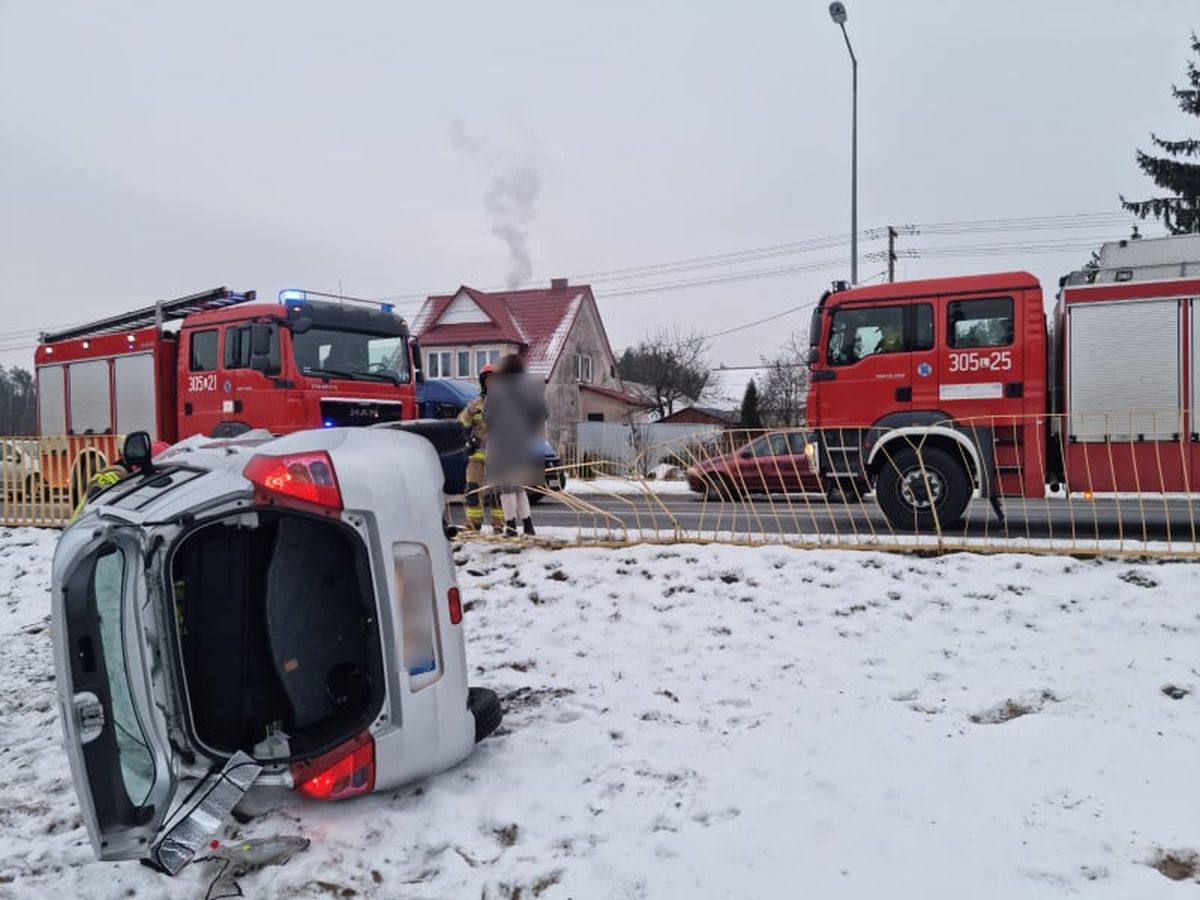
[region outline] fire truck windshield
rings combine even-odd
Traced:
[[[322,375],[336,378],[388,380],[398,384],[410,382],[410,371],[407,342],[403,335],[387,334],[319,327],[313,327],[300,334],[292,333],[293,353],[297,367],[305,374]]]

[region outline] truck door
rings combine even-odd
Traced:
[[[833,425],[842,422],[858,424],[874,422],[890,413],[908,410],[912,404],[912,382],[905,336],[907,304],[837,307],[832,313],[826,359],[833,376],[821,389],[821,422]]]
[[[912,386],[912,410],[917,411],[931,411],[940,409],[938,391],[940,365],[936,336],[934,302],[920,300],[910,304],[909,311],[911,352],[909,358],[910,382]]]
[[[285,392],[274,385],[281,368],[278,326],[274,324],[260,324],[256,326],[269,332],[269,344],[265,372],[251,367],[252,349],[251,333],[255,325],[247,322],[224,325],[222,341],[221,402],[220,427],[235,432],[241,428],[266,428],[277,432],[285,430],[282,426],[287,420],[287,410],[284,404]]]
[[[218,347],[219,329],[215,327],[199,329],[183,329],[180,340],[184,343],[179,356],[179,407],[178,414],[180,439],[196,434],[210,435],[220,420],[222,404],[218,373],[219,351]]]
[[[970,428],[985,460],[992,460],[994,494],[1021,494],[1025,466],[1037,466],[1041,461],[1025,458],[1024,437],[1025,421],[1024,336],[1015,323],[1025,320],[1019,313],[1020,294],[1005,296],[963,298],[950,296],[939,299],[941,339],[937,364],[939,408],[956,421]]]

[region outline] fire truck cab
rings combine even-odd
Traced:
[[[302,292],[283,292],[279,303],[259,302],[254,292],[237,292],[221,287],[42,336],[35,358],[39,434],[66,436],[43,453],[55,458],[42,462],[49,489],[78,491],[89,475],[115,458],[116,436],[146,430],[153,440],[170,444],[195,434],[227,438],[259,427],[280,435],[307,428],[374,424],[416,417],[415,382],[419,376],[406,322],[383,305],[315,300]]]
[[[874,486],[879,506],[894,527],[933,530],[957,526],[973,496],[991,499],[998,513],[1002,497],[1043,497],[1048,484],[1074,491],[1190,492],[1200,480],[1200,426],[1193,423],[1194,399],[1200,387],[1200,238],[1190,236],[1115,242],[1102,247],[1098,266],[1063,278],[1055,314],[1055,341],[1049,340],[1042,288],[1032,274],[1020,271],[833,290],[822,297],[812,317],[808,422],[820,435],[812,447],[822,478],[847,483],[864,478]]]

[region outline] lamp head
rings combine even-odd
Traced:
[[[835,24],[844,25],[847,20],[847,13],[844,3],[835,1],[830,3],[829,10],[830,15]]]

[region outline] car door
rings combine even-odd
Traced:
[[[163,821],[177,787],[176,764],[161,711],[153,701],[144,620],[146,589],[138,529],[111,525],[67,530],[56,552],[52,605],[57,681],[65,744],[84,822],[97,856],[102,859],[125,859],[144,856]]]
[[[787,453],[787,438],[781,433],[773,433],[758,438],[739,453],[737,460],[740,480],[745,491],[749,493],[770,493],[779,491],[782,487],[781,471],[779,467],[779,459]]]
[[[793,493],[802,493],[819,489],[818,482],[812,470],[810,461],[806,452],[808,441],[805,432],[797,430],[786,432],[786,454],[777,460],[781,479],[781,488],[785,491]]]

